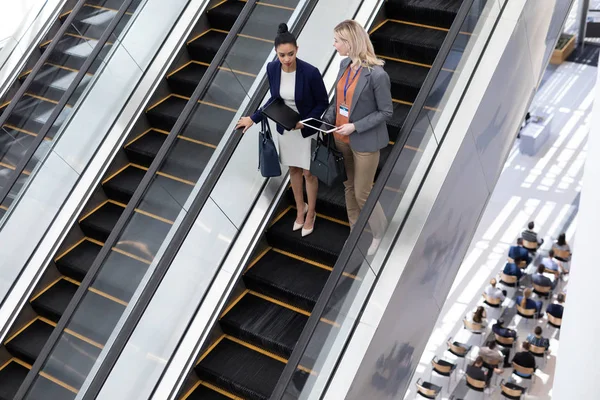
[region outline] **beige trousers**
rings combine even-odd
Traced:
[[[353,228],[366,201],[370,193],[372,188],[380,157],[380,152],[359,152],[352,150],[349,144],[336,140],[337,149],[343,153],[347,179],[344,183],[347,212],[351,228]],[[369,225],[374,237],[379,239],[383,236],[387,224],[385,215],[379,201],[369,219]]]

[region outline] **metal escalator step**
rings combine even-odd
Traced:
[[[390,77],[392,98],[409,102],[414,102],[420,89],[424,82],[431,68],[405,63],[386,60],[385,69],[389,76]]]
[[[123,211],[124,207],[111,202],[107,202],[84,219],[79,222],[80,227],[85,234],[87,236],[100,241],[104,243],[117,222]]]
[[[253,400],[267,400],[272,392],[285,366],[285,363],[227,338],[224,338],[209,352],[194,369],[200,378],[243,398]]]
[[[111,299],[90,290],[86,292],[76,311],[69,322],[68,327],[79,334],[101,345],[105,344],[125,309],[126,305],[118,301],[121,299]]]
[[[116,201],[127,204],[131,198],[145,174],[146,170],[137,167],[133,165],[128,165],[125,169],[121,170],[118,174],[114,176],[109,180],[103,183],[103,188],[108,197]]]
[[[385,2],[387,18],[402,19],[424,24],[433,25],[449,29],[451,25],[463,1],[464,0],[393,0]]]
[[[191,96],[193,92],[208,68],[208,63],[201,64],[198,62],[190,62],[174,73],[167,78],[170,87],[173,92],[185,96]]]
[[[130,161],[137,164],[147,167],[151,164],[167,137],[165,133],[158,131],[154,129],[150,129],[140,137],[126,145],[124,149]]]
[[[11,360],[0,369],[0,400],[13,400],[17,392],[29,371],[30,370],[13,360]]]
[[[245,1],[229,0],[211,9],[206,13],[211,27],[223,30],[230,30],[245,5]]]
[[[290,356],[307,320],[308,316],[250,293],[246,293],[240,301],[219,320],[222,330],[227,334],[286,358]]]
[[[296,217],[296,209],[290,209],[273,225],[267,230],[267,240],[270,245],[301,257],[310,259],[330,266],[334,265],[349,234],[349,226],[318,216],[315,225],[313,233],[303,238],[300,231],[292,232],[292,227]]]
[[[35,311],[40,315],[54,322],[58,322],[78,288],[76,284],[64,279],[60,279],[46,290],[30,302]]]
[[[207,63],[211,62],[227,36],[228,33],[210,29],[194,40],[188,43],[187,48],[190,55],[194,60]]]
[[[275,250],[271,249],[261,257],[259,261],[244,274],[244,281],[247,288],[281,300],[290,304],[310,311],[314,306],[330,274],[329,270],[313,265]]]
[[[31,365],[35,362],[47,340],[53,331],[54,327],[40,319],[36,319],[15,337],[9,339],[5,344],[6,349],[14,356],[22,360]]]
[[[232,398],[223,394],[222,394],[217,391],[202,384],[198,384],[194,389],[184,400],[229,400]]]

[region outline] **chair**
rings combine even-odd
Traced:
[[[450,389],[450,383],[452,378],[452,374],[455,370],[458,364],[454,364],[449,361],[438,359],[435,355],[431,361],[432,367],[432,373],[430,376],[430,380],[433,373],[434,372],[444,377],[449,377],[448,386],[448,392]]]
[[[466,357],[466,355],[471,351],[472,347],[473,346],[454,341],[453,343],[451,340],[452,338],[450,337],[447,342],[449,352],[458,358],[464,359],[463,360],[463,371],[464,369],[464,365]]]
[[[499,283],[512,288],[517,286],[518,281],[517,277],[512,275],[508,275],[502,272],[500,276],[500,278]]]
[[[492,298],[486,295],[486,293],[483,293],[482,295],[484,299],[484,304],[485,304],[490,307],[495,308],[500,308],[502,303],[502,300],[498,298]]]
[[[520,400],[522,396],[526,390],[525,388],[515,384],[511,382],[505,382],[503,379],[500,384],[501,390],[501,395],[505,398],[512,400]]]
[[[558,318],[548,313],[547,314],[548,322],[547,324],[555,328],[559,329],[561,328],[562,320],[561,318]]]
[[[485,329],[482,324],[470,321],[465,317],[464,321],[463,319],[464,328],[470,332],[474,335],[480,335],[481,338],[483,343]]]
[[[466,383],[468,388],[477,392],[478,392],[482,393],[482,398],[485,398],[486,381],[484,380],[477,380],[468,375],[466,375]]]
[[[544,347],[536,346],[532,344],[530,344],[530,348],[529,352],[537,358],[542,358],[545,367],[546,357],[548,353],[548,352]]]
[[[437,399],[442,389],[441,387],[433,384],[429,382],[423,382],[420,377],[416,383],[417,389],[417,394],[428,399]]]
[[[527,321],[534,319],[536,311],[536,309],[529,309],[522,307],[518,304],[516,304],[517,312],[517,314],[523,318]]]
[[[555,248],[553,248],[554,252],[554,258],[557,258],[559,261],[564,260],[569,260],[571,254],[569,250],[562,250]]]
[[[541,297],[543,297],[547,299],[552,293],[552,288],[549,286],[541,286],[534,283],[533,284],[533,292],[537,295]]]
[[[534,368],[527,368],[517,364],[513,361],[512,363],[513,369],[513,374],[522,379],[531,382],[534,380],[535,374],[534,376],[535,370]],[[529,375],[529,377],[525,377],[521,375]]]
[[[538,247],[538,243],[525,240],[523,240],[523,247],[529,251],[534,253],[537,251]]]
[[[494,334],[496,343],[500,346],[505,347],[503,348],[513,349],[515,341],[515,338],[511,337],[504,337],[497,334]],[[509,359],[510,357],[510,352],[509,354]]]

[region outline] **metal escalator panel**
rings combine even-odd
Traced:
[[[39,316],[6,344],[7,349],[19,360],[27,354],[30,365],[35,359],[33,367],[21,388],[22,398],[34,399],[44,393],[45,399],[74,398],[86,380],[89,373],[149,268],[162,254],[185,212],[184,205],[199,179],[216,154],[215,150],[237,119],[238,109],[247,96],[247,91],[272,53],[273,41],[279,23],[290,19],[298,2],[293,0],[258,2],[246,5],[245,1],[230,0],[219,3],[207,13],[211,27],[189,41],[186,46],[191,60],[176,68],[166,77],[171,93],[148,108],[144,116],[151,127],[125,145],[124,152],[130,161],[102,181],[103,192],[109,198],[80,218],[79,225],[85,236],[67,251],[55,257],[56,266],[63,275],[30,303]],[[217,64],[212,58],[230,44],[226,38],[233,39],[229,51]],[[201,86],[206,88],[196,103],[187,104]],[[53,334],[38,329],[42,323],[57,326]],[[246,21],[237,35],[227,35],[241,21]],[[242,10],[250,10],[246,20],[240,17]],[[192,110],[185,122],[185,116],[186,110]]]
[[[38,70],[28,70],[19,75],[18,84],[26,89],[22,96],[17,95],[0,106],[1,117],[0,136],[0,218],[6,212],[40,160],[44,158],[61,127],[69,117],[75,105],[96,72],[102,65],[107,55],[139,5],[141,0],[132,1],[126,12],[120,18],[117,25],[90,64],[85,64],[103,34],[117,15],[123,0],[87,0],[77,11],[75,16],[71,16],[72,10],[61,15],[59,19],[63,24],[68,23],[63,35],[41,43],[39,49],[45,61]],[[82,67],[86,69],[85,74],[72,92],[69,89]],[[69,96],[65,103],[62,96]],[[62,107],[61,98],[65,104]]]
[[[373,27],[370,34],[377,55],[386,61],[385,68],[390,76],[395,107],[394,117],[389,126],[391,145],[382,151],[379,176],[359,219],[345,245],[339,246],[332,264],[333,268],[327,280],[321,280],[312,306],[311,313],[302,333],[295,333],[296,346],[270,399],[287,399],[306,398],[324,393],[346,343],[359,319],[361,310],[382,268],[395,268],[385,264],[386,256],[393,246],[395,237],[406,215],[448,126],[448,119],[440,117],[447,111],[453,112],[447,97],[457,87],[460,95],[462,88],[457,85],[458,75],[472,72],[463,70],[467,58],[480,56],[470,53],[476,40],[487,39],[479,36],[482,21],[486,20],[490,9],[497,6],[493,1],[457,0],[442,3],[435,0],[412,1],[404,0],[390,0],[385,3],[386,19]],[[402,370],[405,355],[401,347],[395,354],[380,358],[372,384],[389,386],[401,381],[398,374],[409,373]],[[281,279],[271,284],[271,294],[288,286],[288,297],[297,296],[296,281]],[[314,259],[314,254],[298,252],[298,240],[288,240],[286,250],[303,259]],[[269,239],[275,249],[281,249],[282,244]],[[256,274],[255,269],[261,265],[260,261],[246,275]],[[374,232],[385,232],[375,239]],[[275,275],[270,271],[268,280]],[[344,204],[340,193],[339,202]],[[270,229],[276,228],[279,221]]]

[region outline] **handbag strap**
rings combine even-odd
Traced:
[[[267,118],[263,118],[261,121],[261,130],[263,134],[265,137],[272,140],[272,136],[269,123],[268,122]]]

